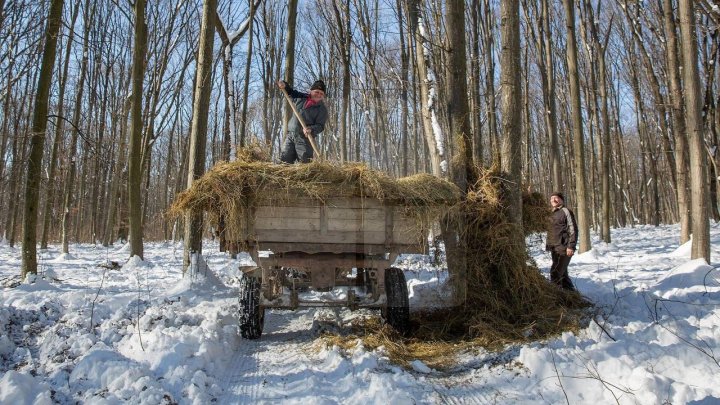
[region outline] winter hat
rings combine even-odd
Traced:
[[[557,196],[559,198],[564,202],[565,200],[564,194],[560,192],[555,192],[551,194],[551,198],[553,196]]]
[[[324,92],[325,94],[326,90],[326,86],[325,84],[322,80],[318,80],[314,82],[310,88],[310,90],[320,90]]]

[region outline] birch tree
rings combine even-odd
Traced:
[[[437,108],[435,80],[430,65],[430,55],[431,49],[428,43],[425,24],[420,12],[420,0],[408,0],[409,4],[409,26],[414,35],[416,63],[421,105],[423,127],[427,144],[430,154],[432,173],[437,176],[443,176],[446,172],[440,167],[444,157],[444,142],[435,110]]]

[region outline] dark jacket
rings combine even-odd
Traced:
[[[555,251],[556,253],[565,254],[568,248],[575,250],[577,241],[578,228],[572,211],[564,206],[553,210],[550,218],[547,235],[546,246],[546,250],[551,251]]]
[[[323,131],[328,117],[328,111],[323,101],[311,106],[306,109],[305,105],[310,96],[309,94],[297,91],[293,89],[285,82],[285,89],[290,97],[293,98],[297,109],[308,127],[312,129],[312,134],[316,137]],[[300,134],[303,132],[302,126],[293,112],[292,117],[288,124],[288,132]]]

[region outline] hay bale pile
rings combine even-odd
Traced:
[[[468,194],[464,209],[464,215],[475,219],[467,223],[466,233],[468,270],[468,307],[463,320],[468,328],[468,334],[489,344],[545,338],[569,329],[577,328],[583,316],[582,309],[588,305],[578,294],[568,293],[548,282],[529,259],[524,237],[516,225],[509,222],[503,204],[504,184],[499,173],[489,170],[480,173],[479,179]],[[544,211],[535,213],[541,220],[529,224],[544,231],[548,212],[543,202]]]

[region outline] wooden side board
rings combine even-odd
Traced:
[[[303,198],[262,201],[248,220],[248,225],[245,229],[243,239],[255,242],[262,250],[271,245],[285,249],[292,249],[294,244],[298,247],[305,245],[332,245],[337,251],[364,252],[364,245],[379,247],[406,252],[417,252],[419,246],[424,245],[424,231],[414,219],[404,214],[402,208],[390,205],[384,205],[379,199],[359,198],[332,198],[324,202]],[[341,248],[342,245],[352,245]]]

